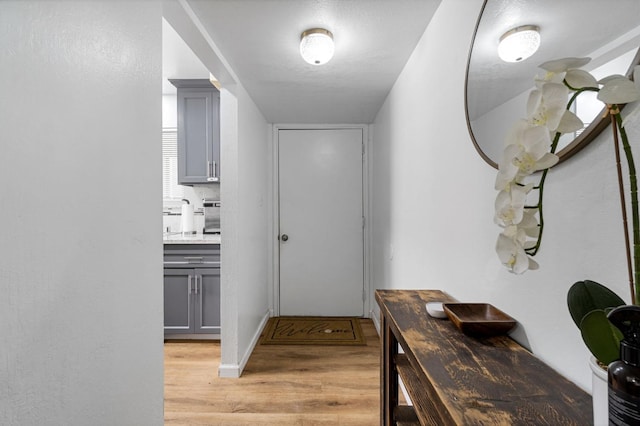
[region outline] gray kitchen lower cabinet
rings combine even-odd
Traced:
[[[165,334],[220,333],[220,268],[214,268],[176,269],[164,268],[164,326]]]
[[[212,249],[198,249],[197,247],[178,246],[165,249],[164,286],[164,330],[165,338],[185,338],[189,335],[220,335],[220,276],[219,245]]]
[[[220,295],[220,269],[195,269],[195,275],[199,280],[198,292],[196,293],[194,315],[195,321],[195,333],[211,333],[220,334],[220,308],[221,304]]]
[[[164,268],[164,327],[165,333],[179,334],[184,333],[193,333],[194,329],[193,317],[192,270],[186,269],[170,269]]]

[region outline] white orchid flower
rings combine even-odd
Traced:
[[[510,226],[503,233],[499,234],[496,246],[496,251],[501,262],[511,272],[517,274],[521,274],[530,269],[538,269],[538,264],[527,255],[523,246],[525,240],[524,231],[519,229],[515,226]]]
[[[555,131],[562,134],[571,133],[583,128],[584,124],[580,118],[576,114],[569,110],[565,110],[565,111]]]
[[[536,241],[531,242],[535,245],[540,233],[540,226],[538,220],[536,216],[536,210],[530,209],[525,209],[523,213],[523,217],[519,224],[518,223],[518,228],[523,230],[527,237],[534,238]],[[524,248],[529,248],[526,243]]]
[[[633,124],[637,122],[640,118],[640,101],[636,101],[627,105],[623,111],[622,127],[624,127],[628,124]],[[637,89],[640,90],[640,65],[634,67],[633,80],[635,84]]]
[[[542,79],[536,80],[540,84],[547,82],[561,83],[565,79],[572,80],[579,77],[572,77],[577,69],[585,65],[591,61],[589,57],[581,58],[570,57],[556,60],[548,61],[538,66],[548,72],[546,74]]]
[[[542,215],[542,199],[527,206],[527,197],[534,186],[523,182],[535,180],[529,175],[553,166],[558,162],[558,157],[550,152],[552,136],[558,133],[569,133],[583,128],[584,124],[575,114],[566,108],[571,93],[591,89],[598,91],[597,98],[608,105],[626,105],[622,112],[622,128],[630,123],[640,123],[640,65],[634,68],[633,79],[616,74],[597,81],[592,74],[579,68],[587,64],[591,58],[566,58],[545,63],[539,66],[547,72],[543,79],[536,80],[536,88],[530,93],[527,103],[527,118],[519,121],[509,132],[500,161],[495,186],[499,192],[496,198],[494,222],[504,229],[499,235],[496,244],[496,251],[501,261],[511,273],[520,274],[540,266],[531,258],[539,248],[542,226],[539,220]],[[539,180],[538,194],[541,198],[543,181]]]
[[[505,148],[505,156],[512,157],[512,162],[518,169],[518,176],[524,176],[529,175],[537,171],[543,170],[553,166],[559,161],[558,156],[549,152],[551,142],[548,130],[542,126],[534,126],[524,129],[518,145],[511,145]]]
[[[626,77],[619,75],[612,75],[601,80],[599,83],[603,85],[598,94],[597,98],[604,103],[611,105],[616,104],[618,105],[625,104],[636,101],[640,98],[640,90],[635,84]]]
[[[516,183],[519,175],[519,169],[515,161],[515,155],[520,152],[517,145],[511,145],[506,146],[498,166],[498,173],[496,177],[495,188],[496,190],[501,191],[508,190],[513,183]]]
[[[527,112],[528,120],[531,125],[544,126],[551,132],[556,132],[563,117],[566,111],[566,105],[568,101],[569,90],[564,84],[548,82],[542,85],[541,89],[536,89],[531,92],[527,104]]]
[[[551,142],[548,130],[542,126],[531,126],[520,120],[511,130],[507,139],[511,143],[504,148],[503,154],[499,163],[499,168],[495,184],[495,189],[501,191],[506,189],[511,183],[519,182],[525,177],[537,171],[543,170],[553,166],[557,163],[559,159],[557,155],[549,152]]]
[[[518,170],[516,166],[511,163],[507,163],[507,164],[503,166],[499,166],[499,168],[494,186],[497,191],[501,191],[506,190],[509,186],[515,182],[515,178]]]
[[[579,58],[573,57],[568,57],[566,58],[552,60],[542,63],[539,67],[549,72],[557,73],[564,72],[568,71],[568,70],[580,68],[590,62],[592,58],[586,57]]]
[[[495,206],[495,215],[494,220],[496,224],[505,227],[511,225],[518,225],[523,219],[527,195],[533,187],[533,184],[529,184],[524,186],[513,184],[506,190],[500,191],[496,197]]]
[[[514,156],[511,149],[506,149],[511,145],[519,145],[523,133],[526,128],[530,127],[526,120],[522,119],[516,122],[509,131],[505,140],[505,148],[498,163],[498,173],[496,177],[495,188],[497,191],[508,190],[511,184],[514,183],[519,171],[518,167],[514,164]]]
[[[527,241],[526,231],[522,227],[518,225],[519,226],[512,226],[505,228],[503,233],[506,237],[510,238],[519,246],[525,249],[535,245],[535,241]],[[538,269],[538,264],[532,258],[527,255],[529,262],[528,269]]]
[[[598,88],[598,82],[594,76],[588,72],[580,69],[574,69],[567,72],[565,79],[568,85],[575,89],[589,88],[587,87]]]
[[[547,72],[541,77],[535,76],[534,81],[535,86],[539,89],[545,84],[549,83],[553,83],[562,84],[565,77],[565,73],[553,73]]]

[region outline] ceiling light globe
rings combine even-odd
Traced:
[[[527,25],[512,29],[504,34],[500,39],[498,47],[498,54],[501,59],[506,62],[519,62],[524,60],[533,55],[538,49],[540,45],[540,40],[539,27],[531,25]]]
[[[314,65],[321,65],[327,63],[333,56],[335,50],[332,33],[327,30],[319,28],[304,31],[301,36],[300,49],[300,54],[307,63]]]

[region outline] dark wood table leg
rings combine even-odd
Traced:
[[[381,357],[381,426],[390,426],[395,425],[394,417],[393,413],[398,404],[398,379],[397,370],[395,366],[395,357],[398,352],[398,346],[397,341],[390,328],[384,315],[381,315],[381,330],[382,334]]]

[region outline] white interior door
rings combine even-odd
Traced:
[[[363,209],[363,129],[324,129],[320,130],[278,130],[279,170],[280,283],[279,290],[280,315],[364,316],[363,288],[364,284]]]

